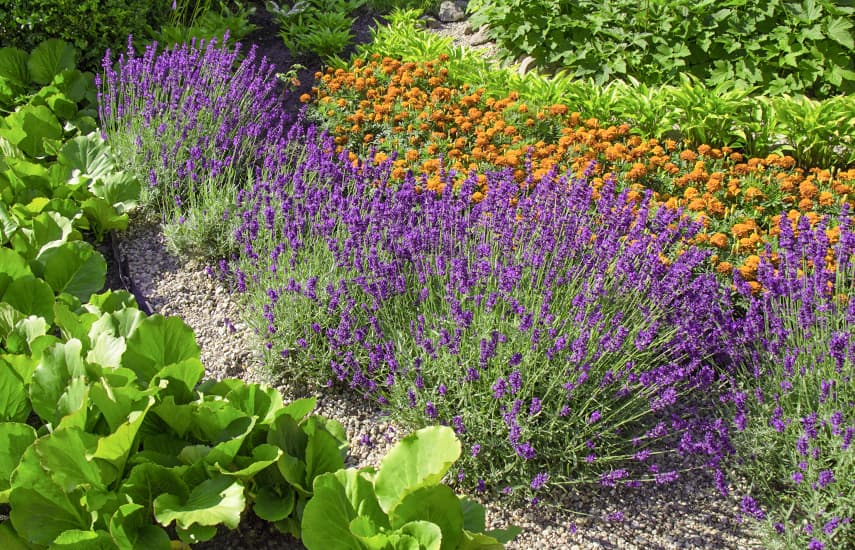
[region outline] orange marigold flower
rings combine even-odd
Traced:
[[[303,103],[307,103],[311,101],[311,97],[308,93],[304,93],[300,95],[299,100],[299,101]]]
[[[725,249],[728,244],[728,237],[723,233],[719,232],[711,236],[709,240],[710,244],[720,249]]]
[[[716,265],[716,271],[720,274],[725,275],[729,275],[733,269],[733,265],[726,261],[722,261]]]

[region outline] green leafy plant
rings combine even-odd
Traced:
[[[0,27],[0,43],[25,49],[30,49],[48,38],[59,38],[70,42],[82,52],[82,66],[91,69],[97,67],[106,49],[118,50],[126,43],[128,35],[146,36],[166,22],[170,12],[170,0],[32,0],[27,2],[15,1],[8,5],[7,12]]]
[[[484,509],[479,503],[456,495],[451,489],[439,483],[460,455],[461,447],[452,429],[447,427],[426,427],[404,438],[385,456],[377,470],[370,468],[340,470],[317,477],[314,482],[314,496],[306,506],[303,516],[303,541],[309,550],[336,548],[360,550],[365,548],[484,549],[503,548],[502,543],[513,539],[520,531],[516,528],[486,532]]]
[[[272,0],[268,0],[265,5],[280,27],[280,34],[286,47],[295,55],[304,55],[312,53],[326,59],[343,51],[353,40],[351,29],[354,19],[350,14],[364,3],[363,0],[299,0],[291,6],[281,6]]]
[[[563,2],[556,0],[474,0],[468,4],[474,26],[487,25],[492,38],[498,41],[509,60],[531,55],[543,67],[568,69],[577,77],[591,77],[600,85],[616,78],[634,77],[647,84],[679,83],[680,73],[692,74],[711,87],[759,88],[773,95],[801,92],[818,98],[855,91],[855,66],[852,54],[855,42],[852,19],[855,8],[851,4],[826,0],[773,0],[761,3],[737,0],[727,2],[647,0],[641,4],[624,0],[601,2],[590,0]]]
[[[221,43],[226,36],[232,42],[241,40],[254,31],[257,27],[249,22],[249,16],[255,12],[255,7],[246,7],[237,3],[232,7],[222,1],[217,9],[210,6],[203,10],[199,7],[200,3],[195,3],[199,13],[193,13],[191,17],[174,17],[174,21],[162,27],[153,36],[161,45],[167,47],[175,44],[188,43],[193,39],[197,41],[215,39]]]

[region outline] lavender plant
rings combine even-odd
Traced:
[[[771,547],[808,548],[814,550],[849,547],[855,539],[853,485],[855,478],[855,453],[851,447],[855,430],[855,298],[855,234],[850,213],[844,208],[837,226],[830,229],[827,220],[812,228],[808,218],[802,218],[795,229],[783,216],[777,261],[763,260],[757,278],[766,291],[756,297],[739,285],[750,301],[740,334],[748,353],[730,400],[735,406],[736,433],[733,438],[741,471],[752,483],[751,493],[743,498],[743,512],[765,523]]]
[[[240,46],[220,46],[216,40],[172,46],[158,55],[156,43],[149,44],[142,55],[136,55],[129,38],[128,50],[114,64],[109,50],[103,60],[104,75],[98,77],[100,113],[104,135],[126,167],[146,183],[141,202],[168,224],[172,224],[171,233],[177,235],[182,232],[185,219],[192,218],[193,224],[187,231],[218,236],[218,231],[230,218],[222,215],[228,210],[245,171],[255,163],[260,144],[282,130],[286,116],[280,107],[272,65],[265,59],[258,60],[254,46],[239,63]]]
[[[242,225],[236,234],[243,251],[235,272],[239,287],[252,296],[256,328],[290,376],[346,387],[387,407],[409,425],[450,424],[469,450],[459,477],[468,486],[530,496],[546,487],[595,482],[607,485],[672,482],[690,462],[665,468],[664,454],[717,456],[727,448],[723,424],[714,422],[702,398],[717,388],[718,376],[710,364],[712,356],[727,345],[720,327],[727,314],[727,298],[712,276],[696,273],[705,254],[683,244],[699,228],[677,212],[654,209],[648,198],[636,205],[610,183],[597,198],[585,179],[571,180],[553,174],[523,193],[509,172],[489,174],[487,198],[472,205],[477,178],[474,174],[457,190],[452,189],[453,174],[444,174],[446,193],[425,192],[426,181],[411,177],[401,186],[388,186],[389,163],[351,163],[332,154],[333,143],[310,134],[295,140],[308,144],[303,158],[268,163],[253,189],[239,198]]]

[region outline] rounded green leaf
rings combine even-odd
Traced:
[[[362,550],[363,546],[350,530],[350,524],[358,516],[346,493],[345,488],[335,475],[330,473],[322,475],[315,479],[313,496],[307,503],[303,513],[301,528],[302,532],[302,541],[308,550],[326,550],[332,548],[340,550]]]
[[[43,317],[48,323],[52,323],[54,314],[53,308],[54,302],[54,293],[50,286],[42,280],[31,277],[24,277],[11,282],[7,288],[2,299],[24,315],[34,315]]]
[[[11,487],[10,480],[12,473],[18,465],[26,449],[36,440],[37,436],[35,429],[27,424],[12,422],[1,422],[0,427],[0,448],[5,449],[0,455],[0,495]],[[0,498],[0,502],[8,502],[8,499]]]
[[[88,243],[84,241],[70,241],[60,245],[42,250],[36,259],[44,267],[44,279],[53,289],[55,293],[67,292],[85,302],[95,292],[103,288],[105,282],[107,268],[105,259]]]
[[[180,529],[189,529],[192,525],[209,526],[215,526],[222,523],[231,529],[236,529],[240,521],[240,516],[245,506],[244,488],[240,483],[224,476],[220,476],[203,482],[192,490],[185,502],[178,496],[171,494],[163,494],[154,499],[154,511],[157,521],[166,527],[174,521]]]
[[[200,351],[193,330],[177,317],[166,318],[161,315],[154,315],[144,319],[127,339],[127,348],[123,356],[123,366],[134,370],[142,381],[150,381],[162,367],[180,362],[192,358],[199,359]]]
[[[94,132],[84,136],[78,136],[65,142],[56,160],[66,169],[66,173],[69,178],[73,171],[78,170],[83,174],[96,178],[104,176],[110,173],[116,168],[110,153],[110,149],[99,135]]]
[[[407,495],[423,487],[438,484],[451,466],[460,456],[461,446],[452,429],[446,426],[431,426],[417,431],[403,439],[391,449],[381,462],[375,481],[375,490],[382,509],[388,513],[392,512]]]
[[[458,498],[450,488],[444,485],[435,485],[422,488],[407,495],[390,515],[390,523],[393,529],[398,529],[411,522],[429,522],[438,526],[442,533],[441,550],[451,550],[457,547],[461,539],[464,520]]]
[[[23,422],[27,420],[31,409],[24,382],[13,368],[0,358],[0,422]],[[2,479],[0,479],[0,484],[2,484]]]
[[[12,280],[33,274],[25,258],[13,250],[5,247],[0,247],[0,273],[4,273],[10,276]]]
[[[37,106],[26,106],[9,115],[6,119],[7,128],[0,128],[0,136],[4,137],[26,154],[32,157],[39,157],[45,155],[44,140],[60,139],[62,135],[62,128],[57,118],[47,106],[39,105]]]
[[[32,80],[37,83],[43,85],[49,84],[57,74],[67,69],[72,69],[76,66],[77,51],[73,46],[63,40],[55,39],[50,39],[41,43],[31,52],[27,64]]]
[[[5,79],[16,88],[23,89],[27,88],[31,79],[27,65],[29,56],[26,52],[20,49],[12,47],[0,48],[0,78]]]
[[[85,376],[86,372],[81,354],[82,346],[80,340],[70,340],[66,343],[54,345],[45,350],[38,365],[34,371],[29,389],[30,397],[34,411],[46,422],[52,422],[56,414],[60,399],[65,392],[72,378]]]
[[[259,488],[253,506],[254,513],[260,518],[266,521],[280,521],[291,515],[294,509],[296,495],[293,489],[287,486],[280,487],[282,494],[270,487],[265,486]]]

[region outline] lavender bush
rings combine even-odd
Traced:
[[[844,208],[837,226],[829,229],[826,220],[812,229],[807,218],[800,219],[795,232],[786,216],[782,217],[777,263],[767,259],[761,263],[757,278],[766,290],[755,297],[740,283],[741,292],[749,299],[749,308],[740,329],[747,357],[731,398],[736,410],[734,443],[739,470],[753,483],[751,493],[743,498],[743,512],[765,522],[771,545],[815,550],[850,547],[855,541],[855,454],[852,443],[855,432],[855,297],[855,232],[850,214]]]
[[[389,164],[355,163],[332,154],[333,144],[310,132],[305,136],[292,136],[291,142],[307,143],[303,157],[283,154],[258,171],[253,189],[239,196],[241,260],[234,270],[238,287],[253,297],[255,326],[289,375],[346,387],[389,408],[411,427],[440,423],[452,426],[470,450],[459,478],[471,486],[529,496],[546,487],[594,482],[607,485],[673,481],[690,464],[661,461],[665,454],[702,454],[714,460],[727,448],[724,425],[712,420],[702,398],[717,388],[718,378],[710,359],[726,345],[721,329],[728,299],[712,276],[696,274],[705,254],[683,244],[699,228],[677,212],[652,207],[649,196],[638,206],[609,184],[598,199],[584,178],[571,181],[553,174],[523,193],[509,172],[489,174],[487,199],[472,205],[475,175],[452,193],[452,174],[444,174],[448,191],[439,195],[422,190],[427,182],[410,177],[403,185],[386,186]]]
[[[240,46],[230,47],[219,45],[216,40],[172,46],[159,54],[157,43],[150,44],[141,55],[136,55],[130,38],[128,48],[114,64],[109,50],[103,60],[104,75],[98,77],[100,114],[105,136],[125,166],[146,183],[141,201],[163,219],[174,244],[195,242],[197,246],[214,246],[213,250],[203,252],[210,255],[222,255],[227,251],[232,231],[223,230],[231,218],[226,214],[247,169],[255,164],[262,144],[269,139],[275,141],[285,125],[286,116],[280,106],[272,64],[265,59],[257,60],[254,46],[239,63]]]

